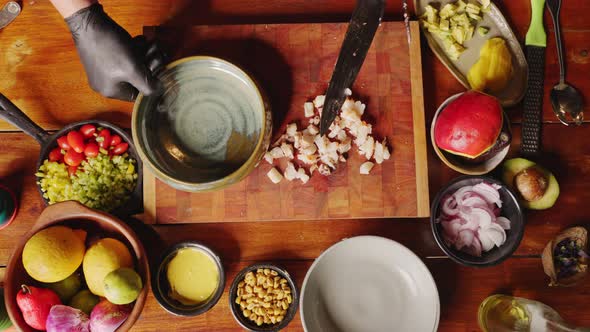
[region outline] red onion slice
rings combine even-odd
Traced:
[[[442,205],[442,211],[444,215],[449,216],[456,216],[459,212],[457,201],[455,200],[454,196],[448,196],[443,200]]]
[[[503,206],[502,205],[502,204],[498,190],[488,183],[482,182],[472,187],[472,190],[480,195],[490,204],[495,204],[499,207]]]
[[[446,244],[474,256],[481,256],[482,252],[490,251],[496,246],[500,247],[506,240],[506,230],[510,229],[511,222],[508,218],[500,216],[502,203],[500,198],[499,185],[483,182],[473,186],[467,186],[460,188],[452,195],[445,196],[441,202],[441,214],[437,220],[443,228],[443,238]]]
[[[499,225],[495,223],[492,223],[486,228],[481,229],[487,234],[494,243],[495,245],[499,247],[505,242],[506,238],[506,234],[503,228]]]
[[[482,246],[482,250],[486,252],[489,251],[494,248],[494,243],[492,240],[484,230],[483,232],[480,228],[480,230],[478,230],[477,237],[478,237],[480,241]]]
[[[511,222],[508,218],[499,216],[501,217],[499,217],[496,218],[495,223],[496,223],[501,226],[504,230],[509,230],[510,228]]]
[[[456,248],[460,250],[464,247],[467,247],[471,246],[474,240],[475,236],[473,231],[469,230],[460,230],[459,235],[455,244]]]
[[[482,251],[482,246],[480,242],[477,238],[474,238],[472,245],[465,249],[464,250],[465,252],[469,254],[477,257],[481,257]]]

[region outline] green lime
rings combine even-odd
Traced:
[[[142,282],[141,278],[133,269],[127,268],[120,268],[111,272],[105,277],[103,282],[104,286],[105,296],[110,303],[121,305],[131,303],[137,298],[142,288]]]
[[[59,282],[44,284],[49,288],[53,290],[59,297],[62,303],[66,303],[80,290],[81,286],[81,278],[79,272],[75,272],[65,279]]]
[[[75,295],[74,295],[69,303],[70,307],[76,308],[84,312],[89,315],[96,304],[100,301],[99,297],[93,294],[88,290],[82,290]]]

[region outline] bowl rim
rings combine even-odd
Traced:
[[[515,193],[506,185],[500,181],[489,176],[475,175],[463,175],[453,179],[440,189],[432,202],[430,219],[431,229],[436,242],[441,250],[452,260],[459,264],[471,267],[483,268],[498,265],[511,256],[517,250],[524,235],[524,231],[526,222],[522,207],[519,202]],[[516,236],[515,241],[510,244],[506,243],[504,244],[510,247],[507,253],[495,260],[487,262],[477,262],[467,261],[458,256],[455,251],[445,244],[437,228],[436,222],[440,201],[443,196],[453,184],[470,179],[477,179],[502,186],[509,194],[517,209],[517,214],[522,222],[523,226]]]
[[[1,189],[9,193],[13,203],[13,211],[9,218],[8,218],[6,222],[0,224],[0,230],[1,230],[9,226],[16,218],[19,208],[18,200],[17,200],[15,192],[11,189],[3,184],[0,183],[0,189]]]
[[[108,224],[116,229],[115,233],[125,239],[125,244],[130,250],[136,263],[137,272],[142,274],[143,287],[134,303],[132,311],[125,321],[118,327],[117,331],[129,331],[139,318],[147,300],[148,289],[151,279],[150,266],[146,251],[137,233],[126,223],[119,218],[106,212],[89,208],[76,201],[64,201],[47,206],[38,217],[36,221],[26,234],[22,236],[12,252],[7,264],[4,286],[4,303],[9,316],[13,324],[17,329],[27,331],[36,331],[27,325],[23,326],[24,319],[16,303],[16,292],[10,287],[15,282],[13,272],[17,264],[22,264],[22,252],[27,241],[34,235],[44,229],[55,226],[74,220]],[[19,317],[13,317],[18,313]],[[79,227],[67,226],[75,228]]]
[[[151,280],[152,292],[157,301],[167,312],[176,316],[192,317],[197,316],[206,312],[213,308],[219,301],[224,291],[226,281],[224,268],[220,258],[215,251],[198,241],[183,241],[175,244],[166,249],[160,257],[154,267],[153,276]],[[167,300],[168,296],[162,292],[160,280],[160,274],[166,270],[165,266],[175,254],[178,250],[191,247],[200,250],[209,256],[215,263],[218,269],[219,275],[219,280],[217,288],[208,301],[194,309],[186,310],[179,310],[170,306]]]
[[[174,178],[158,168],[152,160],[144,150],[143,142],[138,135],[138,115],[140,106],[144,96],[142,93],[138,95],[134,104],[133,108],[131,125],[132,129],[132,137],[138,153],[140,157],[149,168],[159,178],[164,180],[177,188],[183,188],[186,190],[203,192],[214,190],[220,186],[238,181],[243,177],[246,170],[254,167],[257,162],[257,155],[256,151],[259,151],[265,140],[265,133],[268,128],[267,113],[270,113],[268,104],[266,98],[259,85],[246,71],[239,66],[231,62],[218,57],[202,55],[196,55],[178,59],[165,66],[163,70],[169,70],[187,62],[213,61],[230,67],[240,74],[245,81],[254,88],[258,101],[262,107],[262,121],[258,141],[252,153],[246,161],[238,168],[231,173],[220,179],[208,182],[188,182]]]
[[[265,331],[263,332],[274,331],[279,331],[288,326],[295,316],[299,307],[299,291],[296,284],[291,276],[285,268],[280,265],[269,262],[263,262],[250,265],[244,268],[237,273],[233,280],[228,293],[229,304],[231,313],[235,320],[240,326],[248,331],[252,332]],[[266,268],[274,270],[282,277],[286,279],[291,289],[292,298],[292,302],[288,309],[284,319],[280,323],[272,325],[264,329],[260,329],[256,326],[245,325],[239,318],[241,313],[237,312],[238,309],[235,303],[235,299],[239,282],[243,280],[246,274],[251,271],[255,271],[258,269],[264,269]]]
[[[305,290],[311,274],[318,264],[321,259],[330,252],[346,242],[358,239],[371,239],[375,240],[386,241],[401,248],[417,259],[417,264],[421,265],[428,273],[430,280],[434,286],[434,291],[437,299],[436,304],[436,316],[435,323],[433,327],[433,331],[437,331],[440,323],[440,296],[437,284],[432,274],[422,259],[415,253],[413,251],[397,241],[382,236],[372,235],[358,235],[360,236],[355,236],[341,240],[333,244],[325,250],[317,257],[309,268],[304,279],[301,289],[301,294],[299,304],[300,318],[304,332],[310,332],[306,325],[303,307]]]
[[[500,165],[505,159],[512,144],[509,144],[497,153],[503,157],[495,164],[485,169],[478,170],[468,167],[460,166],[450,161],[445,155],[441,149],[437,146],[434,134],[436,121],[440,113],[454,100],[466,93],[473,90],[468,90],[450,96],[439,106],[434,115],[431,123],[430,134],[431,143],[436,154],[445,165],[453,170],[466,175],[483,175],[488,173]],[[502,106],[501,105],[504,121],[509,120]],[[477,92],[488,95],[489,94],[479,91]],[[496,97],[489,95],[490,96],[496,98]],[[509,125],[509,130],[511,130]]]

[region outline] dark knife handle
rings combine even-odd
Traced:
[[[527,56],[527,60],[529,64],[529,74],[528,85],[524,100],[524,107],[522,129],[521,154],[529,157],[533,157],[539,154],[541,147],[541,135],[542,117],[544,90],[545,47],[527,46],[526,48]]]

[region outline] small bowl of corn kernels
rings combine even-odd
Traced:
[[[278,331],[286,327],[295,316],[298,306],[298,290],[293,280],[287,271],[275,265],[267,263],[250,265],[238,273],[232,283],[229,293],[230,306],[233,316],[240,325],[247,330],[257,332]]]

